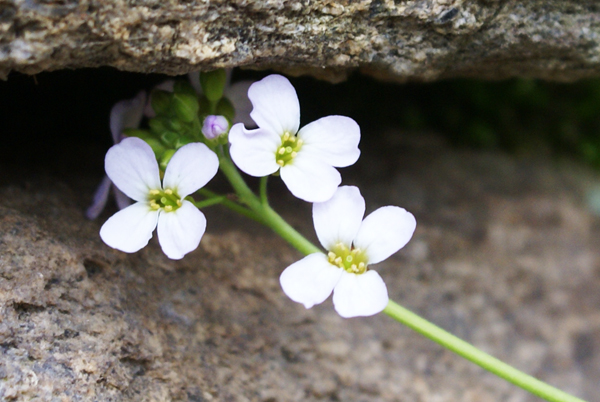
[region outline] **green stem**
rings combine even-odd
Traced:
[[[193,201],[191,200],[195,206],[199,209],[205,208],[214,205],[224,203],[222,202],[226,200],[226,196],[216,196],[218,197],[213,197],[205,200],[199,201]]]
[[[322,251],[305,238],[289,224],[267,204],[263,203],[253,192],[248,186],[231,160],[223,151],[219,156],[221,170],[225,175],[240,198],[240,201],[248,206],[251,210],[262,218],[264,224],[269,227],[299,251],[306,255]],[[266,180],[264,186],[266,198]]]
[[[487,370],[533,394],[552,402],[585,402],[580,399],[570,395],[532,377],[483,352],[466,342],[431,323],[390,300],[383,312],[392,318]],[[261,217],[262,223],[268,226],[303,254],[307,255],[322,251],[305,238],[277,214],[266,202],[266,180],[261,180],[260,191],[260,198],[250,189],[229,157],[226,150],[222,150],[219,156],[221,170],[229,180],[231,184],[243,203],[247,205],[252,212]]]
[[[568,394],[541,381],[513,367],[486,353],[415,314],[394,302],[390,300],[383,312],[392,318],[439,344],[494,374],[531,393],[548,401],[555,402],[584,402],[583,400]]]
[[[240,205],[230,200],[226,196],[222,196],[224,197],[221,202],[222,205],[230,209],[259,223],[265,224],[264,220],[262,219],[260,215],[251,210]],[[202,195],[213,198],[220,197],[219,195],[207,189],[203,188],[198,191]]]
[[[260,193],[259,191],[261,203],[266,206],[269,205],[268,202],[267,188],[268,176],[265,176],[260,179]]]

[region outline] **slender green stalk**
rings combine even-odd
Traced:
[[[230,200],[226,196],[222,196],[223,198],[221,202],[222,205],[240,214],[258,222],[258,223],[265,224],[264,220],[262,219],[260,215],[249,209]],[[217,194],[209,190],[202,188],[197,192],[205,196],[213,198],[222,197]]]
[[[498,376],[548,401],[555,402],[584,402],[583,400],[568,394],[516,369],[494,357],[478,349],[466,342],[431,323],[394,302],[390,300],[383,312],[392,318],[439,344]]]
[[[217,197],[213,197],[205,200],[199,201],[193,201],[194,205],[199,209],[205,208],[213,205],[220,204],[225,200],[226,200],[226,196],[219,196]]]
[[[550,402],[585,402],[579,399],[532,377],[485,353],[466,342],[413,313],[390,300],[383,312],[392,318],[472,362],[523,389]],[[230,182],[242,202],[268,226],[302,253],[306,255],[322,251],[305,238],[290,225],[268,205],[266,189],[267,179],[261,180],[260,189],[260,198],[250,189],[229,157],[224,149],[219,156],[221,169]],[[236,204],[237,208],[244,208]]]
[[[267,188],[268,176],[265,176],[260,179],[260,193],[259,191],[261,203],[266,206],[266,205],[270,205],[268,203]]]
[[[250,189],[229,157],[223,152],[219,157],[221,170],[228,179],[242,202],[248,206],[251,210],[262,218],[264,224],[269,227],[299,251],[306,255],[322,251],[305,238],[289,224],[267,204],[264,204]],[[264,185],[266,193],[266,181]]]

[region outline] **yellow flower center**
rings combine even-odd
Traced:
[[[350,273],[358,274],[362,274],[367,271],[367,258],[364,252],[357,248],[349,248],[345,245],[341,243],[337,243],[328,253],[328,261],[332,264],[337,266],[345,270]]]
[[[282,167],[290,163],[296,156],[298,152],[301,148],[303,144],[302,140],[297,138],[297,136],[286,131],[281,137],[281,146],[277,149],[276,154],[276,163]]]
[[[171,212],[176,210],[183,205],[178,194],[171,189],[159,190],[154,189],[149,191],[149,202],[150,206],[153,210],[157,210],[161,209],[167,212]]]

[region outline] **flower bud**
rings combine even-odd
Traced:
[[[175,93],[173,99],[174,109],[176,114],[179,119],[187,123],[192,122],[197,115],[199,109],[199,105],[198,100],[196,96],[185,93]]]
[[[225,86],[227,81],[227,77],[226,73],[224,69],[221,69],[208,72],[202,72],[200,75],[200,82],[204,95],[212,102],[216,102],[222,98]]]
[[[227,132],[229,128],[229,124],[227,120],[224,116],[218,115],[210,115],[205,118],[202,131],[206,138],[210,140],[214,139]]]
[[[151,92],[151,105],[153,110],[156,115],[160,115],[167,114],[169,110],[172,96],[172,93],[165,91],[156,89]]]

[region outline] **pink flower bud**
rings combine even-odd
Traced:
[[[223,134],[227,132],[229,128],[229,124],[227,120],[224,116],[218,115],[208,115],[204,121],[202,131],[206,138],[210,140],[214,139]]]

